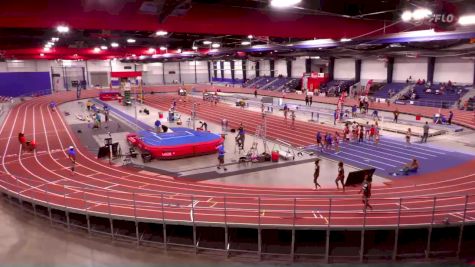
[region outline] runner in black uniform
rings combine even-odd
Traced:
[[[371,196],[371,183],[367,174],[366,173],[362,186],[361,191],[360,189],[359,193],[363,193],[362,197],[362,201],[364,205],[363,211],[364,210],[366,210],[366,208],[370,208],[371,210],[373,209],[371,205],[369,203],[369,199]]]
[[[338,164],[338,175],[335,181],[335,182],[337,186],[338,191],[339,190],[339,186],[338,182],[341,182],[343,188],[343,192],[345,192],[344,179],[344,172],[343,163],[341,160]]]
[[[318,183],[317,179],[318,180],[320,170],[319,163],[320,160],[318,158],[316,161],[315,159],[315,164],[314,179],[315,189],[318,189],[319,186],[321,189],[321,185]]]

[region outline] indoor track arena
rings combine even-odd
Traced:
[[[360,0],[326,1],[286,0],[234,1],[163,0],[155,1],[37,0],[0,2],[0,216],[3,226],[0,265],[89,265],[122,266],[135,265],[174,266],[366,264],[441,264],[445,266],[475,263],[475,3],[471,1],[384,0],[370,3]]]

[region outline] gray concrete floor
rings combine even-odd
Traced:
[[[113,241],[109,238],[91,237],[82,232],[69,232],[64,228],[51,226],[49,222],[26,213],[16,207],[0,201],[0,220],[3,224],[0,228],[0,266],[109,266],[196,266],[229,265],[221,260],[225,257],[210,257],[205,255],[195,256],[190,252],[169,251],[168,253],[161,249],[142,247],[137,247],[132,243],[117,241]],[[237,262],[232,265],[239,265]]]

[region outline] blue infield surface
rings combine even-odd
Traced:
[[[383,177],[399,178],[407,176],[392,176],[391,174],[398,171],[401,167],[415,158],[419,161],[420,165],[417,175],[432,173],[457,166],[473,159],[473,155],[450,151],[445,150],[415,143],[408,145],[405,142],[389,138],[381,138],[378,145],[366,141],[362,143],[353,142],[347,143],[340,143],[340,152],[336,153],[333,147],[320,153],[320,149],[314,145],[310,145],[305,149],[315,152],[323,157],[341,161],[359,168],[376,168],[376,175]]]

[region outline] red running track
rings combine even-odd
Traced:
[[[474,193],[475,161],[432,175],[419,176],[407,181],[395,182],[390,186],[374,187],[372,202],[375,210],[364,213],[362,209],[361,197],[357,194],[358,188],[349,188],[345,193],[332,189],[319,190],[236,186],[181,180],[167,176],[109,164],[98,160],[82,146],[65,122],[60,112],[52,112],[47,106],[52,99],[58,103],[75,100],[75,93],[65,92],[54,95],[36,98],[17,105],[8,114],[0,130],[1,155],[0,187],[10,194],[51,206],[106,216],[111,215],[148,220],[245,225],[293,226],[327,227],[328,223],[333,227],[383,226],[404,225],[426,225],[432,222],[439,223],[447,217],[456,222],[462,221],[465,206],[467,207],[466,222],[475,222],[475,196],[470,195]],[[260,114],[227,106],[223,104],[213,107],[202,104],[198,113],[207,120],[216,121],[226,115],[232,125],[242,121],[251,129],[260,121]],[[297,121],[296,128],[288,137],[277,131],[283,119],[269,116],[268,127],[276,131],[271,137],[277,137],[296,144],[310,144],[313,140],[313,133],[319,126]],[[28,140],[33,139],[38,143],[36,153],[22,152],[16,134],[23,131]],[[69,145],[74,145],[78,151],[76,174],[71,176],[65,150]],[[172,96],[148,96],[149,104],[164,108],[169,106]],[[83,97],[97,97],[97,91],[92,90],[83,92]],[[186,111],[190,108],[179,106],[179,111]],[[221,117],[215,116],[218,110]]]

